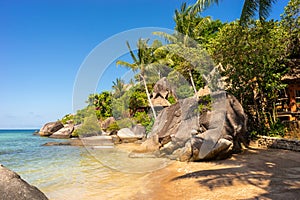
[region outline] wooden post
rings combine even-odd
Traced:
[[[295,89],[296,89],[292,83],[288,88],[289,94],[290,108],[291,112],[296,112],[297,110],[296,97],[296,93]]]

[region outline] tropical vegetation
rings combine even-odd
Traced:
[[[151,101],[151,96],[154,83],[162,77],[167,77],[168,81],[174,86],[177,96],[170,96],[168,100],[173,104],[179,99],[192,96],[215,78],[209,72],[214,71],[220,73],[225,84],[225,90],[237,97],[242,104],[249,118],[249,130],[252,134],[283,135],[285,130],[277,119],[275,105],[279,90],[287,87],[281,82],[281,78],[289,69],[288,64],[291,59],[300,58],[300,43],[299,14],[300,0],[290,0],[283,13],[280,21],[266,20],[275,0],[257,1],[245,0],[240,20],[227,23],[201,16],[201,11],[214,3],[219,3],[219,0],[197,0],[196,4],[189,6],[184,2],[180,9],[175,11],[174,21],[176,22],[174,35],[160,32],[153,33],[163,39],[162,41],[156,40],[152,42],[146,38],[140,38],[137,42],[137,51],[133,51],[129,43],[126,43],[133,62],[117,61],[117,65],[126,67],[137,73],[136,79],[130,83],[126,83],[121,79],[117,79],[113,82],[112,91],[105,91],[99,94],[91,94],[87,99],[88,106],[72,116],[68,115],[64,117],[63,121],[73,120],[75,124],[87,124],[91,122],[90,109],[94,110],[96,119],[102,121],[109,117],[113,116],[117,121],[111,125],[110,130],[117,130],[121,127],[130,126],[135,123],[143,124],[149,132],[157,114]],[[259,20],[252,19],[258,12]]]

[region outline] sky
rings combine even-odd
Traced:
[[[175,9],[179,9],[183,1],[192,4],[197,0],[108,0],[29,0],[0,0],[0,129],[29,128],[37,129],[47,122],[57,120],[69,113],[73,113],[73,96],[74,86],[80,70],[87,58],[96,47],[104,41],[127,30],[145,27],[156,27],[173,29],[175,25],[173,18]],[[239,18],[243,2],[239,0],[225,0],[207,9],[202,15],[229,22]],[[96,87],[97,92],[110,89],[112,81],[125,74],[126,70],[114,67],[110,67]],[[288,0],[279,0],[273,5],[270,18],[278,20]],[[110,50],[114,50],[112,45]]]

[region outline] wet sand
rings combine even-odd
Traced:
[[[181,199],[191,199],[195,200],[204,199],[293,199],[299,199],[300,195],[300,153],[286,150],[272,149],[253,149],[245,149],[242,154],[233,155],[230,159],[218,161],[185,163],[183,162],[175,162],[167,167],[144,176],[144,190],[138,191],[129,198],[131,199],[158,199],[162,200]]]

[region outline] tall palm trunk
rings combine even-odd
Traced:
[[[194,81],[192,75],[191,70],[189,70],[189,74],[192,86],[194,90],[194,93],[197,94],[196,85],[195,87]]]
[[[156,119],[156,113],[153,105],[151,101],[150,94],[148,90],[146,81],[144,76],[140,75],[142,79],[145,89],[148,101],[150,106],[153,113],[154,119]]]

